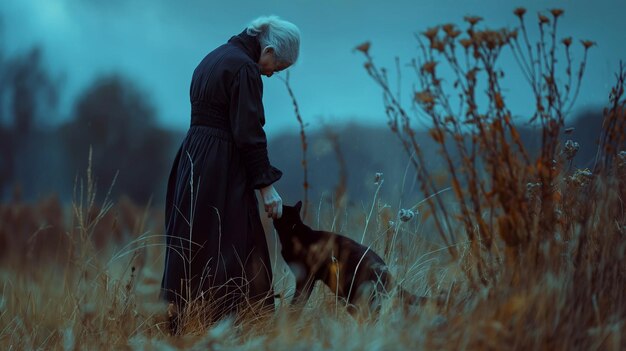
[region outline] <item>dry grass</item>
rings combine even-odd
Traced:
[[[468,17],[467,37],[451,24],[422,33],[422,53],[414,62],[420,88],[413,93],[418,114],[431,122],[431,136],[437,141],[448,164],[445,187],[426,163],[410,121],[414,120],[391,91],[385,70],[376,67],[366,44],[357,48],[366,55],[366,68],[383,90],[391,129],[402,141],[419,178],[426,200],[414,206],[389,205],[372,193],[372,203],[359,208],[318,208],[317,222],[321,228],[334,228],[381,253],[404,288],[433,298],[424,306],[404,311],[393,297],[384,301],[381,313],[376,320],[355,321],[329,290],[318,286],[300,319],[294,319],[287,306],[294,280],[277,257],[278,248],[273,235],[268,235],[277,292],[277,313],[261,315],[250,309],[237,318],[206,326],[199,317],[204,311],[201,305],[189,310],[183,335],[175,338],[167,334],[167,307],[157,301],[163,260],[162,214],[134,206],[129,202],[95,204],[95,185],[89,173],[84,184],[78,183],[73,209],[65,209],[53,198],[30,206],[17,201],[0,206],[0,242],[2,250],[0,313],[0,349],[248,349],[252,350],[387,349],[553,349],[618,350],[626,348],[626,216],[622,199],[626,196],[626,180],[624,70],[619,71],[607,110],[594,170],[572,170],[571,163],[576,144],[562,142],[565,117],[577,93],[586,58],[574,70],[569,54],[571,39],[558,43],[555,33],[559,10],[539,16],[539,44],[530,42],[524,20],[525,11],[517,9],[521,27],[509,31],[478,29],[479,18]],[[505,47],[514,49],[536,98],[536,114],[530,117],[540,125],[543,135],[541,153],[531,156],[519,139],[504,98],[496,58]],[[436,72],[445,64],[460,80],[447,88]],[[460,111],[452,111],[449,89],[461,91]],[[479,108],[477,97],[484,89],[489,104]],[[564,68],[557,65],[559,52],[567,57]],[[592,43],[582,42],[585,55]],[[377,176],[378,190],[384,180]]]
[[[142,209],[123,199],[116,206],[106,199],[100,206],[95,201],[95,185],[88,174],[82,193],[79,185],[73,207],[64,209],[57,199],[53,198],[29,205],[15,200],[0,207],[3,247],[0,328],[0,348],[5,349],[179,349],[210,347],[228,347],[249,349],[338,348],[359,348],[365,345],[395,345],[397,340],[390,338],[388,327],[395,325],[399,336],[406,338],[407,348],[416,343],[406,325],[436,327],[446,320],[439,314],[443,307],[434,305],[407,314],[390,299],[385,303],[380,321],[361,324],[348,315],[344,307],[328,289],[318,287],[300,319],[293,320],[288,302],[293,291],[293,279],[282,261],[275,259],[277,252],[275,237],[269,238],[274,267],[276,292],[282,296],[277,301],[277,313],[260,315],[253,309],[246,310],[236,319],[213,325],[202,323],[211,307],[191,302],[185,315],[182,336],[171,337],[168,328],[168,307],[157,299],[163,261],[163,237],[158,234],[163,218],[154,211]],[[425,295],[438,291],[450,292],[448,288],[458,275],[445,252],[424,237],[419,237],[421,224],[418,218],[405,223],[395,217],[389,206],[375,200],[374,215],[364,210],[352,209],[344,228],[354,228],[359,237],[366,221],[369,229],[362,234],[377,252],[387,252],[387,259],[403,286]],[[330,225],[336,221],[336,214],[321,214],[321,224]],[[28,236],[39,227],[46,228],[45,235]],[[451,294],[445,309],[455,309],[455,302]],[[396,250],[390,247],[390,237],[395,237]],[[460,281],[450,288],[458,290],[464,283]],[[357,332],[367,338],[349,338]],[[390,225],[390,218],[399,224]]]

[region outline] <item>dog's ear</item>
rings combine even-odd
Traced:
[[[294,205],[296,206],[294,206],[297,211],[298,214],[300,214],[302,206],[302,202],[300,201],[299,201]]]

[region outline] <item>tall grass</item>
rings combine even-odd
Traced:
[[[444,179],[428,166],[415,132],[416,117],[391,88],[386,71],[375,64],[368,44],[357,48],[366,56],[365,68],[383,92],[389,126],[406,148],[408,161],[418,176],[425,200],[412,206],[380,198],[379,191],[386,182],[405,181],[376,176],[372,202],[360,207],[348,207],[343,200],[345,187],[340,180],[331,209],[319,204],[316,215],[311,205],[308,218],[316,218],[319,228],[333,229],[364,243],[385,258],[398,283],[406,289],[432,298],[425,306],[404,309],[395,296],[383,301],[379,317],[359,322],[346,313],[344,305],[325,287],[317,287],[300,317],[295,319],[288,304],[295,284],[280,256],[278,243],[269,222],[264,223],[272,256],[277,313],[260,315],[250,308],[234,318],[206,326],[203,313],[212,307],[191,305],[186,311],[184,332],[175,338],[169,334],[168,306],[157,300],[164,253],[163,214],[148,207],[143,209],[127,201],[95,203],[96,184],[89,171],[84,182],[78,181],[73,206],[66,210],[55,197],[28,205],[18,199],[0,206],[1,293],[0,298],[0,349],[247,349],[252,350],[387,349],[613,349],[626,349],[626,215],[622,200],[626,194],[626,178],[624,68],[619,69],[604,118],[595,168],[588,170],[571,168],[578,147],[566,127],[566,117],[579,90],[591,42],[582,42],[582,60],[572,61],[573,39],[557,40],[556,30],[561,10],[538,15],[538,41],[531,42],[524,9],[515,10],[520,26],[506,30],[481,29],[479,17],[468,17],[463,32],[452,24],[430,29],[416,37],[422,50],[413,62],[418,88],[412,94],[417,117],[430,122],[430,132],[448,166]],[[535,114],[528,117],[542,129],[541,152],[530,153],[519,138],[506,98],[497,59],[502,50],[513,51],[534,95]],[[457,79],[447,84],[438,73],[445,66]]]

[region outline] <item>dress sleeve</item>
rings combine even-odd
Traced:
[[[263,85],[258,68],[250,64],[246,64],[239,71],[238,75],[234,78],[231,88],[230,119],[231,127],[235,143],[241,151],[248,178],[255,189],[263,188],[277,181],[282,176],[282,172],[270,164],[267,149],[267,140],[263,127],[265,120],[262,98]]]

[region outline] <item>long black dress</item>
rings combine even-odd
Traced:
[[[259,41],[244,31],[210,53],[203,59],[194,71],[190,88],[191,112],[191,126],[175,158],[168,183],[166,202],[166,248],[165,265],[160,296],[167,301],[176,303],[180,309],[188,302],[202,300],[214,302],[212,320],[234,312],[243,301],[257,303],[273,309],[272,275],[268,249],[254,190],[270,185],[279,179],[283,173],[269,164],[266,138],[263,128],[265,121],[262,99],[262,83],[260,71],[257,65],[261,51]]]

